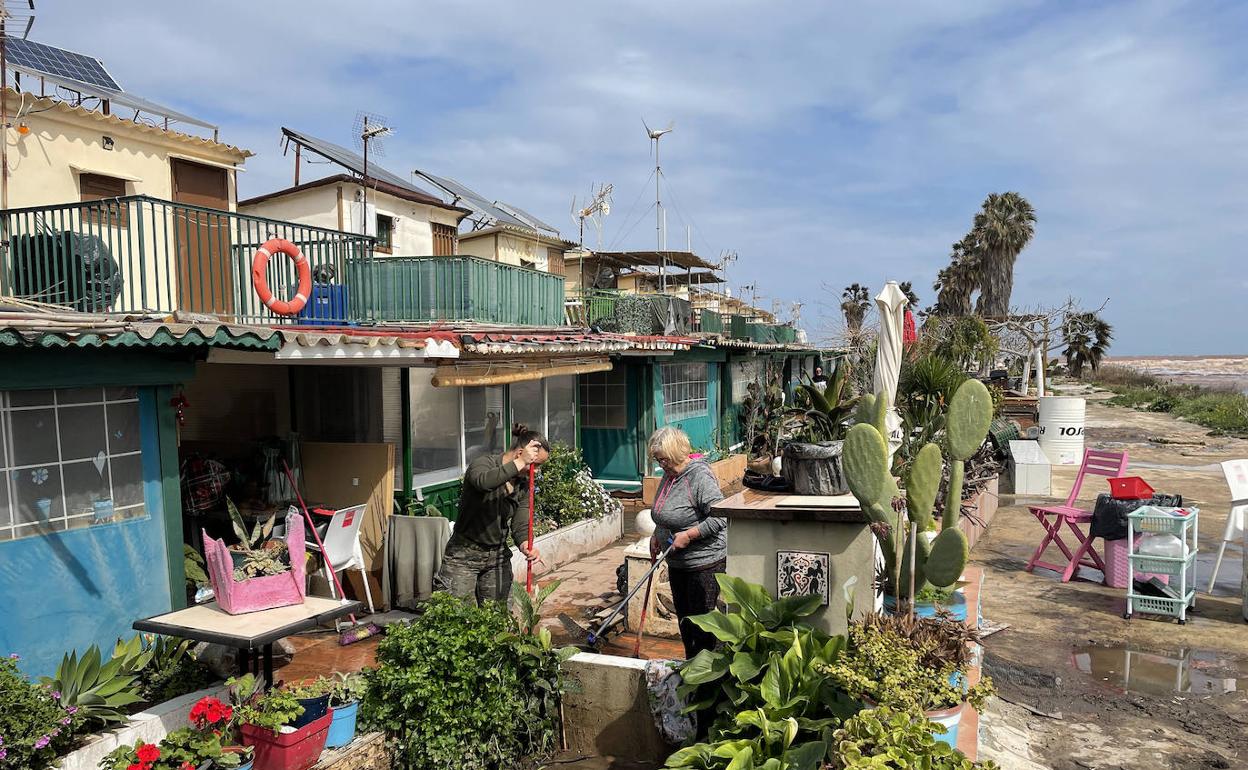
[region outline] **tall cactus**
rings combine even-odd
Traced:
[[[928,534],[937,528],[932,514],[941,481],[944,460],[940,447],[929,443],[918,452],[905,481],[905,508],[907,515],[899,532],[892,501],[901,495],[890,470],[888,447],[883,427],[884,401],[865,397],[859,405],[858,423],[848,431],[842,456],[848,485],[872,523],[883,551],[888,575],[898,584],[891,587],[902,598],[909,598],[910,574],[917,589],[927,583],[941,588],[953,585],[962,573],[969,555],[967,539],[957,527],[960,510],[964,463],[980,448],[987,434],[992,414],[992,400],[985,386],[977,380],[969,380],[961,385],[951,400],[946,421],[945,442],[950,458],[950,480],[939,535]],[[914,564],[910,564],[910,545],[907,541],[910,521],[916,524],[921,533],[914,544]],[[902,563],[897,563],[898,546],[901,545]]]

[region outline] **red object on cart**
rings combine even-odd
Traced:
[[[1127,477],[1112,477],[1108,479],[1111,490],[1112,498],[1122,500],[1130,500],[1151,499],[1154,495],[1154,489],[1140,477],[1135,476]]]
[[[325,747],[328,731],[334,714],[328,711],[324,716],[291,733],[276,733],[269,729],[244,724],[241,728],[245,745],[254,747],[254,770],[306,770],[315,764]]]

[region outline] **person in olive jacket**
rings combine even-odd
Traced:
[[[469,464],[463,482],[453,534],[444,551],[441,567],[435,581],[435,589],[478,602],[508,600],[513,582],[509,538],[531,563],[541,559],[537,548],[528,549],[528,470],[530,465],[539,466],[549,458],[550,445],[541,434],[518,422],[513,428],[513,446],[500,456],[491,454],[479,456]]]

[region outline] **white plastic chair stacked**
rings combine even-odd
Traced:
[[[1231,496],[1231,505],[1222,542],[1219,548],[1209,583],[1209,591],[1212,593],[1224,555],[1227,544],[1236,538],[1244,538],[1245,559],[1244,564],[1245,575],[1241,581],[1241,589],[1247,601],[1248,599],[1248,538],[1245,538],[1245,516],[1248,511],[1248,459],[1227,460],[1221,463]],[[1245,601],[1244,616],[1248,620],[1248,602]]]
[[[358,569],[361,573],[370,614],[375,611],[359,537],[360,527],[365,517],[366,504],[338,510],[333,516],[323,538],[325,567],[321,572],[329,583],[332,598],[338,598],[334,582],[329,572],[330,565],[341,581],[344,571],[350,569]],[[319,551],[315,543],[307,543],[308,550]]]

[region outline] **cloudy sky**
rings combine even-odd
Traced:
[[[1051,305],[1071,294],[1091,306],[1106,300],[1119,354],[1248,353],[1242,299],[1248,291],[1248,46],[1248,4],[1234,1],[1038,3],[1030,0],[909,0],[899,3],[702,1],[572,3],[267,0],[211,2],[40,0],[32,38],[99,56],[126,89],[220,124],[223,139],[256,152],[239,181],[244,197],[290,184],[292,161],[279,153],[280,126],[287,125],[349,146],[352,122],[360,109],[383,113],[397,129],[382,163],[404,177],[415,166],[457,178],[491,198],[510,201],[575,235],[569,204],[598,181],[615,184],[614,211],[605,223],[604,246],[649,248],[654,244],[652,168],[641,120],[676,128],[663,142],[664,171],[670,184],[669,245],[683,246],[688,225],[695,250],[713,258],[728,249],[740,254],[729,275],[733,288],[756,282],[761,304],[802,302],[807,327],[830,328],[840,288],[856,280],[877,289],[888,279],[914,281],[926,306],[932,279],[988,192],[1018,190],[1038,211],[1037,236],[1016,265],[1015,304]]]

